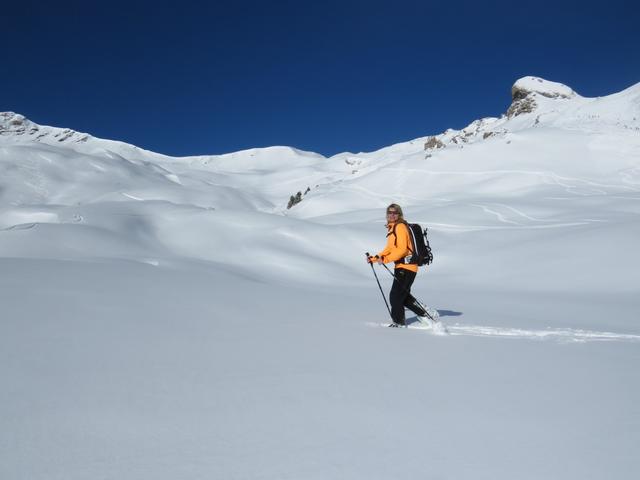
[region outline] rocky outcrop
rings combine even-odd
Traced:
[[[538,107],[538,100],[540,96],[549,99],[570,99],[578,96],[572,89],[560,83],[548,81],[537,77],[524,77],[515,82],[512,88],[512,103],[507,112],[507,117],[512,118],[519,115],[534,112]]]
[[[523,114],[530,113],[536,110],[537,104],[533,97],[517,99],[516,101],[514,96],[514,100],[510,106],[507,112],[507,117],[510,118]]]
[[[34,133],[38,132],[38,126],[27,120],[24,116],[10,112],[0,112],[0,135],[23,135],[30,131]]]
[[[40,141],[45,138],[48,138],[50,144],[52,141],[63,142],[69,141],[76,142],[85,142],[91,137],[87,134],[80,133],[68,128],[44,127],[32,122],[22,115],[11,112],[0,112],[0,136],[10,136],[21,137],[23,136],[29,140]]]
[[[446,147],[444,146],[446,145],[435,136],[430,136],[425,143],[424,148],[426,150],[437,149]]]
[[[291,209],[294,206],[302,201],[303,197],[303,195],[305,196],[311,191],[310,187],[306,187],[308,188],[305,190],[304,194],[300,191],[298,191],[296,195],[291,195],[289,201],[287,205],[287,209]]]

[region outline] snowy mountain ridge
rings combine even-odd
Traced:
[[[502,136],[510,132],[516,132],[531,128],[548,126],[581,129],[593,124],[605,133],[607,128],[628,130],[632,132],[640,132],[640,83],[628,88],[621,92],[604,97],[586,98],[579,95],[568,86],[536,77],[522,77],[512,86],[512,102],[506,113],[500,118],[492,117],[476,120],[460,131],[449,129],[442,134],[428,137],[424,147],[427,151],[448,146],[458,146],[489,138],[495,135]]]
[[[57,224],[103,228],[127,244],[132,241],[122,221],[124,212],[137,216],[138,230],[156,233],[136,238],[150,249],[210,259],[213,255],[203,244],[196,247],[188,233],[195,234],[204,227],[200,221],[181,227],[186,234],[177,236],[172,228],[184,218],[161,210],[191,211],[218,225],[210,211],[234,212],[237,220],[226,229],[241,235],[244,214],[256,221],[257,215],[294,227],[299,219],[316,223],[345,223],[345,228],[379,217],[379,210],[392,201],[400,202],[415,219],[445,228],[458,228],[452,217],[468,218],[469,204],[501,203],[509,207],[485,207],[475,224],[517,225],[535,222],[526,213],[512,218],[513,208],[525,198],[535,198],[535,204],[564,192],[583,194],[626,194],[636,192],[640,185],[640,144],[639,125],[640,83],[620,93],[595,99],[582,98],[567,86],[532,77],[517,80],[513,88],[512,115],[476,120],[460,131],[450,130],[436,136],[419,138],[367,153],[342,153],[329,158],[287,147],[256,148],[227,154],[175,158],[147,151],[125,143],[100,139],[67,129],[39,126],[16,113],[0,113],[0,227],[12,232],[34,225],[41,229]],[[585,221],[569,201],[553,206],[556,219],[548,218],[547,225]],[[270,233],[275,248],[284,248],[293,237],[286,232]],[[318,234],[316,250],[331,249],[332,234]],[[115,203],[122,212],[115,217],[98,213]],[[531,100],[531,111],[513,106]],[[18,244],[21,255],[29,255],[24,243]],[[292,196],[301,201],[288,210]],[[294,243],[303,248],[305,241],[299,237]]]
[[[475,140],[479,135],[483,138],[509,130],[514,131],[532,127],[547,119],[550,114],[555,113],[565,117],[565,124],[591,118],[597,118],[608,110],[616,121],[616,125],[636,131],[640,130],[640,83],[616,94],[591,99],[580,96],[568,86],[536,77],[523,77],[515,82],[512,88],[512,103],[505,115],[499,118],[490,117],[475,120],[460,131],[449,129],[442,134],[427,137],[426,150],[443,146],[437,143],[457,145]],[[98,141],[120,152],[130,150],[129,154],[133,154],[142,149],[119,141],[99,139],[88,134],[77,132],[71,129],[37,125],[22,115],[12,112],[0,112],[0,138],[9,138],[13,140],[41,142],[53,145],[79,144]],[[270,151],[280,156],[325,157],[313,152],[307,152],[291,147],[256,148],[220,155],[204,155],[182,158],[201,159],[237,159],[254,157],[263,150]],[[508,122],[515,117],[528,113],[536,114],[532,121],[531,116],[524,122]],[[345,152],[333,156],[338,158],[358,156],[368,154]],[[613,103],[617,108],[626,103],[627,109],[609,108]],[[422,139],[397,144],[399,145],[414,144]],[[389,150],[392,146],[380,150]]]
[[[42,126],[31,121],[21,114],[13,112],[0,112],[0,138],[6,142],[18,144],[29,143],[41,143],[46,145],[70,148],[89,153],[97,148],[108,149],[121,154],[134,156],[140,151],[150,154],[152,153],[121,141],[102,139],[67,128],[62,128],[50,126]]]

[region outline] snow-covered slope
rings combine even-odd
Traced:
[[[477,119],[460,131],[451,130],[365,153],[343,153],[329,158],[287,147],[253,149],[224,155],[175,158],[65,129],[40,126],[13,112],[0,113],[0,320],[0,479],[268,478],[325,479],[451,478],[534,479],[637,478],[640,466],[634,447],[640,440],[640,382],[636,373],[640,358],[640,255],[636,246],[640,233],[640,84],[611,95],[588,99],[561,84],[529,76],[514,83],[511,106],[502,117]],[[451,335],[442,337],[420,329],[382,329],[388,315],[364,253],[379,251],[385,242],[384,209],[391,201],[403,205],[407,219],[429,226],[435,262],[419,274],[412,292],[438,310]],[[390,274],[378,268],[384,290],[390,289]],[[299,191],[301,202],[286,208]]]

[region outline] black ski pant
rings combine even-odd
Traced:
[[[395,324],[405,325],[405,307],[419,316],[425,316],[426,312],[411,294],[410,289],[416,277],[416,273],[402,268],[396,268],[394,273],[395,278],[390,292],[391,314]]]

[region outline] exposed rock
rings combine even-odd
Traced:
[[[425,143],[424,148],[426,150],[437,148],[437,149],[446,147],[445,146],[445,144],[436,137],[431,135]]]
[[[294,196],[290,196],[290,199],[288,203],[287,208],[288,209],[292,208],[293,206],[302,201],[302,192],[298,191],[296,195]]]
[[[57,142],[69,142],[73,141],[83,143],[88,141],[92,137],[87,134],[82,134],[68,128],[63,128],[41,126],[31,121],[22,115],[11,112],[0,112],[0,135],[5,136],[28,136],[30,140],[39,141],[50,140],[54,137]]]
[[[26,133],[28,129],[32,130],[28,133],[33,133],[33,125],[24,116],[10,112],[0,112],[0,135],[6,135],[10,134],[17,135],[22,135]]]
[[[515,82],[512,88],[512,103],[507,112],[507,117],[510,118],[523,114],[535,111],[538,105],[536,99],[537,95],[551,99],[569,99],[578,96],[572,89],[560,83],[548,81],[537,77],[524,77]]]
[[[507,117],[511,118],[522,114],[534,112],[538,105],[532,97],[521,97],[521,91],[518,91],[517,96],[514,96],[514,101],[510,106],[507,112]]]
[[[306,187],[308,188],[305,190],[304,194],[300,191],[299,191],[294,195],[290,196],[289,203],[288,201],[287,209],[291,208],[302,201],[302,197],[311,191],[310,187]]]

